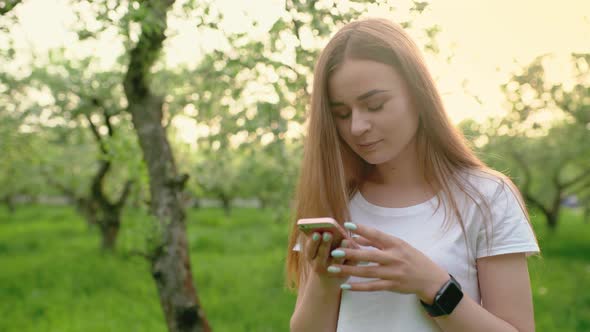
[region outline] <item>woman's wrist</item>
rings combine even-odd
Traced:
[[[322,275],[315,272],[311,274],[311,278],[315,279],[313,283],[320,286],[320,287],[326,291],[332,292],[333,291],[340,291],[340,285],[343,281],[337,278],[332,277],[328,275]]]
[[[417,295],[421,301],[427,304],[432,304],[437,293],[444,284],[450,279],[450,275],[445,271],[440,271],[443,273],[437,273],[430,281],[426,283],[421,291]]]

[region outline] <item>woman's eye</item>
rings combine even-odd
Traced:
[[[343,107],[341,107],[339,108],[333,109],[332,112],[333,116],[334,116],[341,119],[345,119],[349,117],[350,117],[351,111]]]
[[[368,106],[368,110],[371,111],[378,111],[382,109],[384,105],[384,103],[382,103],[373,107],[370,105]]]

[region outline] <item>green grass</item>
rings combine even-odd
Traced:
[[[560,223],[555,233],[549,232],[540,215],[533,216],[533,220],[540,246],[543,252],[543,258],[534,257],[529,259],[529,266],[534,300],[537,331],[590,331],[590,270],[590,224],[582,223],[581,214],[566,210],[562,215]]]
[[[95,230],[90,230],[72,209],[61,207],[37,207],[21,207],[13,216],[0,208],[0,331],[60,331],[167,331],[147,262],[142,257],[123,254],[126,248],[136,246],[138,237],[133,235],[145,231],[146,218],[138,213],[127,213],[120,241],[120,252],[115,255],[104,255],[98,250],[99,240]],[[188,210],[188,233],[195,284],[202,304],[214,331],[287,331],[295,297],[282,287],[287,226],[271,221],[270,213],[249,209],[236,209],[229,218],[217,209]],[[548,232],[539,218],[533,218],[544,258],[532,257],[529,262],[535,306],[537,331],[590,331],[590,232],[590,224],[583,224],[577,214],[567,210],[555,235]]]

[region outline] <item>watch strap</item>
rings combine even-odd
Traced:
[[[462,298],[463,297],[463,293],[461,289],[461,286],[453,276],[449,274],[450,278],[439,290],[436,294],[432,305],[427,304],[421,300],[420,301],[422,305],[431,317],[436,317],[451,314]]]

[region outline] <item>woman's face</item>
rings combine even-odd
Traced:
[[[354,151],[368,163],[376,165],[388,162],[394,162],[406,150],[415,135],[418,125],[418,114],[412,107],[409,93],[403,78],[395,69],[388,65],[368,60],[350,60],[346,59],[331,75],[328,81],[328,88],[330,107],[339,133],[342,138],[350,147]]]

